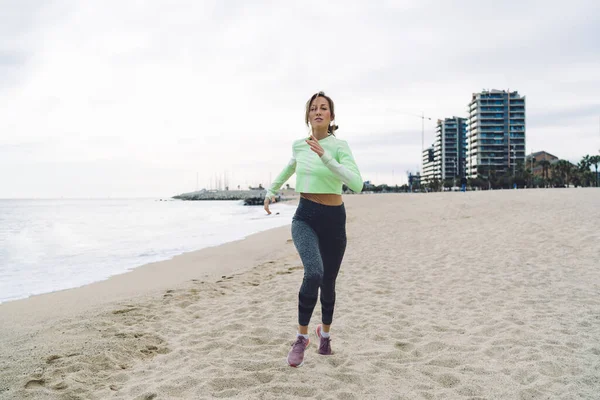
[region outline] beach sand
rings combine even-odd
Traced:
[[[319,303],[311,321],[311,342],[302,368],[289,368],[285,359],[296,332],[298,290],[304,273],[287,226],[254,235],[244,240],[180,256],[169,261],[151,264],[95,284],[0,305],[0,399],[193,399],[216,398],[281,399],[600,399],[600,189],[556,189],[455,193],[359,195],[345,197],[348,216],[348,246],[337,284],[337,301],[332,330],[333,356],[319,356],[313,328],[321,321]]]

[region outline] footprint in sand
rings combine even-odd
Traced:
[[[276,275],[283,275],[290,274],[294,271],[286,270],[288,271],[280,271],[276,272]]]
[[[440,359],[436,359],[431,361],[426,364],[436,366],[448,368],[454,368],[459,366],[463,364],[460,360],[452,358],[444,358]]]
[[[148,394],[144,394],[134,399],[137,400],[152,400],[156,398],[157,398],[158,395],[155,393],[146,393]]]
[[[397,342],[395,345],[396,348],[404,352],[408,352],[414,349],[414,345],[409,343],[403,342]]]
[[[134,307],[131,308],[115,310],[111,313],[116,315],[121,314],[125,314],[134,311],[138,310],[138,308]]]
[[[46,381],[43,379],[34,379],[29,381],[25,384],[25,388],[28,389],[33,389],[43,387],[45,387]]]
[[[461,380],[457,376],[450,374],[446,373],[442,374],[438,374],[424,373],[426,375],[431,379],[439,384],[445,388],[451,388],[455,387],[461,383]]]
[[[67,388],[69,386],[63,381],[60,382],[55,385],[51,387],[53,388],[51,389],[58,390],[63,390]]]
[[[62,356],[56,355],[52,355],[48,357],[47,356],[46,363],[49,364],[50,364],[59,359],[63,357]]]

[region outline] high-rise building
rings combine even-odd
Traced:
[[[467,161],[467,176],[473,178],[479,175],[487,176],[490,170],[495,170],[497,174],[514,172],[516,165],[524,162],[525,158],[526,135],[525,98],[516,91],[485,90],[479,93],[473,93],[469,108],[467,143],[468,148]]]
[[[466,170],[467,144],[466,139],[467,129],[466,118],[452,117],[437,121],[436,139],[432,146],[424,151],[422,155],[423,159],[423,182],[428,183],[435,179],[442,181],[449,179],[459,179],[465,176]]]
[[[441,180],[460,178],[465,176],[467,152],[467,127],[466,118],[454,117],[437,120],[436,139],[434,146],[435,169]]]
[[[436,176],[434,152],[434,148],[433,146],[424,150],[422,155],[423,167],[423,172],[421,177],[424,184],[431,182]]]

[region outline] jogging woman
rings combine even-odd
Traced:
[[[300,192],[300,200],[292,222],[292,237],[304,267],[304,275],[298,298],[298,329],[296,339],[288,355],[288,364],[294,368],[303,365],[305,350],[309,344],[308,326],[320,292],[320,299],[322,314],[322,323],[316,327],[316,334],[320,341],[318,353],[324,355],[332,354],[331,346],[330,327],[332,323],[335,301],[335,284],[347,243],[345,226],[346,216],[342,195],[343,183],[356,193],[360,193],[363,187],[362,179],[348,144],[334,135],[338,128],[335,124],[334,102],[321,91],[312,96],[306,104],[305,123],[310,129],[310,137],[294,141],[292,148],[292,158],[267,191],[264,204],[265,211],[270,214],[269,205],[282,185],[296,172],[296,192]]]

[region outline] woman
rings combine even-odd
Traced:
[[[335,114],[333,101],[321,91],[312,96],[306,104],[305,122],[312,132],[307,139],[301,139],[294,142],[292,159],[271,185],[265,197],[264,208],[270,214],[269,206],[279,188],[296,172],[296,191],[301,194],[299,203],[292,222],[292,238],[304,266],[304,277],[299,293],[297,337],[288,355],[288,364],[294,368],[303,365],[305,348],[309,345],[308,325],[317,301],[319,289],[322,312],[322,323],[316,327],[316,334],[320,340],[319,353],[323,355],[332,355],[330,343],[330,327],[332,322],[335,300],[335,282],[343,257],[346,245],[346,235],[345,228],[346,216],[341,194],[343,183],[356,193],[360,193],[364,184],[347,142],[335,138],[334,132],[338,127],[334,124]]]

